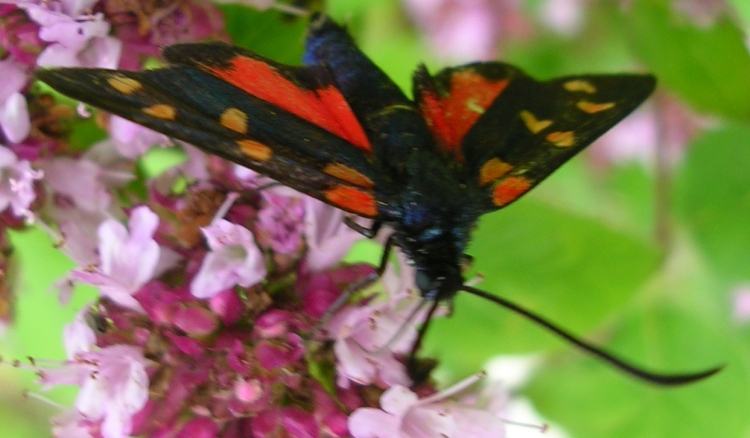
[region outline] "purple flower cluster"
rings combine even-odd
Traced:
[[[396,437],[502,437],[502,392],[483,398],[469,390],[482,376],[477,375],[441,393],[431,380],[413,382],[404,365],[425,312],[412,284],[414,273],[406,263],[391,264],[379,280],[372,265],[342,263],[342,258],[361,236],[344,225],[342,212],[281,186],[270,184],[266,178],[119,118],[97,113],[95,120],[108,132],[108,138],[83,150],[70,146],[71,127],[89,115],[83,107],[76,111],[31,82],[31,73],[38,67],[71,66],[139,69],[166,44],[212,37],[226,39],[220,10],[205,1],[53,0],[0,0],[0,71],[5,81],[0,93],[0,219],[2,225],[0,267],[7,273],[11,255],[5,231],[34,224],[48,231],[77,266],[57,284],[61,301],[66,303],[78,284],[93,285],[101,294],[64,330],[65,362],[34,360],[44,390],[61,384],[80,387],[75,404],[51,420],[55,437]],[[184,161],[151,177],[136,172],[138,163],[155,146],[182,150]],[[11,322],[9,280],[2,276],[0,316],[6,329]]]

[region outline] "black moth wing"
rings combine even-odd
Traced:
[[[166,50],[167,58],[183,64],[165,68],[136,72],[115,70],[74,68],[52,69],[37,72],[37,77],[61,93],[175,138],[188,142],[209,153],[217,155],[266,175],[315,198],[365,217],[375,217],[374,189],[379,179],[378,173],[369,161],[366,151],[335,134],[272,103],[248,93],[202,68],[205,64],[219,68],[232,57],[247,57],[269,65],[273,69],[283,67],[282,81],[287,81],[290,87],[314,93],[316,89],[331,86],[326,69],[318,66],[290,67],[273,63],[248,51],[221,43],[175,45]],[[306,101],[293,101],[289,105],[306,105]],[[353,200],[349,198],[352,194],[360,197]],[[356,205],[364,200],[365,206]]]
[[[473,64],[442,70],[432,79],[438,91],[449,96],[462,96],[468,93],[457,88],[469,82],[466,77],[484,79],[479,87],[491,88],[495,84],[504,83],[494,100],[484,108],[473,109],[482,113],[460,141],[460,159],[469,185],[479,185],[485,193],[483,211],[492,211],[503,207],[516,200],[629,114],[647,98],[655,88],[656,80],[652,75],[628,74],[567,76],[545,81],[537,81],[509,64],[490,62]]]

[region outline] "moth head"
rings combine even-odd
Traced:
[[[451,299],[460,289],[464,282],[459,266],[444,265],[440,266],[427,266],[423,267],[417,266],[415,281],[417,286],[420,290],[421,294],[425,299],[442,301]]]

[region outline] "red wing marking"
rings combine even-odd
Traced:
[[[375,199],[373,195],[367,192],[348,186],[338,186],[325,191],[325,197],[328,202],[335,206],[354,213],[367,217],[373,217],[377,216],[377,208]]]
[[[493,203],[499,207],[501,207],[513,201],[523,194],[531,188],[531,182],[529,179],[522,177],[507,177],[494,186],[492,195]]]
[[[468,70],[455,72],[451,77],[450,88],[446,96],[439,96],[434,92],[426,92],[421,96],[423,104],[421,109],[428,124],[437,138],[441,140],[446,150],[456,156],[458,160],[462,160],[460,153],[461,142],[466,134],[485,111],[496,99],[508,84],[510,80],[490,80],[478,73]]]
[[[440,141],[443,148],[447,152],[455,154],[458,149],[455,144],[453,129],[450,125],[445,113],[441,100],[437,93],[433,90],[426,90],[422,93],[420,109],[429,127],[435,136]],[[456,158],[460,158],[459,154]]]
[[[285,77],[271,66],[262,61],[243,56],[237,56],[230,61],[230,66],[225,68],[213,67],[203,67],[210,73],[254,96],[291,113],[330,132],[346,140],[362,150],[370,152],[372,147],[362,127],[340,91],[331,85],[323,89],[313,90],[304,89]]]

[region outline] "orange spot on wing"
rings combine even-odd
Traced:
[[[501,93],[508,84],[509,80],[490,80],[475,72],[468,70],[456,72],[451,78],[449,94],[443,97],[430,93],[422,94],[423,104],[421,110],[436,137],[441,139],[446,150],[460,159],[460,146],[464,137],[479,118]]]
[[[220,124],[225,127],[241,134],[246,134],[248,127],[248,117],[244,112],[236,108],[229,108],[223,112],[220,117]]]
[[[291,113],[342,138],[365,151],[371,151],[371,146],[359,122],[339,90],[332,86],[316,90],[307,90],[297,85],[265,62],[244,56],[238,56],[230,61],[230,66],[225,68],[213,67],[204,67],[207,71],[254,96]]]
[[[575,144],[575,137],[573,131],[567,131],[563,132],[561,131],[557,131],[551,133],[546,136],[546,140],[554,144],[555,146],[564,148],[569,147]]]
[[[589,114],[594,114],[614,107],[615,103],[611,102],[605,103],[597,103],[586,101],[579,101],[576,105],[579,109]]]
[[[177,110],[173,106],[165,104],[156,104],[149,107],[142,108],[142,111],[146,114],[153,117],[165,120],[173,120],[176,118]]]
[[[375,198],[371,193],[351,187],[341,185],[328,190],[324,194],[326,200],[335,206],[362,216],[373,217],[377,216],[377,208]]]
[[[120,92],[127,95],[131,94],[140,90],[143,86],[140,82],[134,79],[119,75],[115,75],[107,79],[108,84],[115,89]]]
[[[574,92],[584,92],[590,94],[596,93],[596,87],[589,82],[585,80],[579,79],[564,82],[563,86],[567,91]]]
[[[348,166],[337,163],[333,163],[327,165],[323,170],[324,173],[357,186],[369,189],[373,187],[373,181],[362,173]]]
[[[523,177],[508,177],[496,184],[493,189],[492,198],[494,204],[500,207],[504,206],[513,201],[529,190],[531,187],[531,181]]]
[[[503,176],[513,169],[513,166],[496,158],[494,158],[487,161],[481,168],[479,174],[479,185],[484,185]]]
[[[531,133],[536,134],[550,126],[554,122],[551,120],[539,120],[529,111],[524,110],[520,112],[520,116],[523,121]]]
[[[263,162],[267,161],[272,157],[273,153],[271,148],[263,144],[256,141],[244,139],[237,141],[237,143],[241,150],[243,154],[253,160]]]

